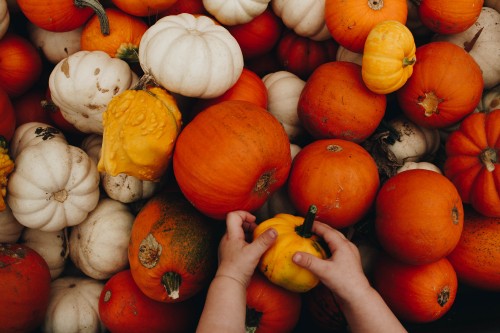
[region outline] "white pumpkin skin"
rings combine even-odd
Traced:
[[[361,66],[362,64],[362,54],[355,52],[352,51],[348,49],[343,46],[339,45],[336,55],[336,61],[345,61],[357,64]]]
[[[500,13],[493,8],[483,7],[477,21],[469,28],[465,31],[460,33],[449,35],[435,35],[432,40],[435,41],[447,41],[455,44],[467,50],[480,67],[482,71],[485,89],[490,89],[499,84],[500,84]],[[469,47],[473,44],[472,48]]]
[[[6,0],[0,0],[0,39],[4,36],[8,29],[10,22],[10,15],[7,2]]]
[[[331,38],[331,36],[326,25],[324,17],[325,11],[325,0],[272,0],[271,3],[273,11],[283,22],[285,26],[291,29],[298,35],[309,38],[316,41],[323,41]]]
[[[69,250],[67,232],[66,228],[62,230],[53,232],[47,232],[36,229],[25,228],[20,238],[20,242],[31,248],[41,255],[47,263],[50,270],[51,278],[54,279],[60,276],[64,269],[69,255]]]
[[[81,38],[83,26],[71,31],[63,32],[54,32],[43,29],[28,21],[27,28],[29,38],[33,45],[39,49],[50,63],[56,64],[65,58],[81,50]]]
[[[49,77],[49,87],[53,103],[58,106],[63,117],[75,127],[83,133],[103,133],[102,114],[106,109],[108,104],[113,97],[130,88],[139,80],[137,76],[126,62],[118,58],[113,58],[103,51],[78,51],[58,63],[53,69]]]
[[[10,208],[7,204],[6,207],[3,211],[0,211],[0,243],[13,243],[17,242],[21,235],[25,227],[17,221]]]
[[[243,55],[238,43],[228,30],[207,16],[196,16],[185,13],[162,17],[146,31],[141,40],[139,51],[139,62],[144,72],[152,75],[156,82],[171,92],[190,97],[205,98],[214,98],[220,96],[235,84],[243,71]]]
[[[416,162],[408,161],[403,164],[403,166],[397,169],[397,173],[399,173],[410,170],[417,169],[421,169],[428,170],[436,172],[442,175],[442,171],[435,164],[428,162],[423,161],[421,162]]]
[[[56,141],[50,141],[27,147],[16,157],[16,166],[9,179],[8,186],[7,202],[17,220],[22,224],[27,227],[44,231],[59,231],[66,227],[80,224],[96,206],[99,199],[99,174],[95,164],[81,148]]]
[[[50,299],[43,327],[43,332],[52,333],[90,333],[107,332],[100,319],[98,308],[100,295],[104,286],[103,282],[94,279],[83,277],[78,277],[66,276],[55,279],[51,284]]]
[[[290,142],[294,143],[305,133],[305,129],[300,121],[297,113],[298,101],[302,90],[306,82],[296,75],[287,71],[279,71],[265,75],[262,79],[268,91],[268,102],[267,109],[283,126],[289,138]]]
[[[244,24],[249,22],[264,12],[267,8],[270,0],[236,0],[232,1],[222,0],[203,0],[204,8],[219,22],[224,25],[232,26],[233,25]]]
[[[112,199],[106,198],[100,200],[97,206],[88,216],[85,221],[72,228],[69,241],[70,247],[70,257],[75,266],[88,276],[95,279],[102,280],[110,278],[112,275],[126,268],[128,264],[128,246],[132,227],[134,220],[134,215],[129,211],[128,207],[124,204]]]
[[[68,144],[67,141],[62,131],[50,125],[39,122],[28,122],[17,127],[10,142],[10,152],[12,159],[15,159],[23,149],[29,146],[53,140]]]

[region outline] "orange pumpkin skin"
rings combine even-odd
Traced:
[[[137,60],[138,47],[143,34],[147,30],[148,26],[144,21],[137,17],[127,14],[120,10],[112,8],[107,8],[105,12],[109,22],[109,35],[102,34],[98,17],[95,15],[86,23],[82,31],[81,40],[81,50],[93,51],[98,50],[104,51],[111,57],[116,57],[126,61],[129,60]]]
[[[201,314],[201,303],[195,297],[185,301],[176,303],[166,303],[156,301],[146,296],[137,286],[132,277],[130,270],[126,269],[113,275],[105,284],[101,293],[99,301],[99,316],[106,328],[112,332],[128,333],[152,333],[156,332],[173,333],[186,333],[195,331],[197,319]]]
[[[416,265],[430,263],[445,257],[454,249],[458,242],[463,228],[463,205],[460,197],[454,185],[444,176],[436,172],[422,169],[414,169],[397,174],[385,181],[377,195],[375,209],[375,228],[377,237],[382,247],[392,256],[403,262]]]
[[[413,73],[404,86],[397,90],[396,94],[398,103],[406,116],[415,123],[421,126],[431,128],[442,128],[450,126],[460,121],[466,116],[474,111],[481,98],[484,86],[481,69],[473,58],[462,48],[449,42],[431,42],[420,46],[416,50],[416,62],[413,67]]]
[[[494,291],[500,291],[500,217],[488,217],[481,214],[468,206],[465,211],[464,228],[459,242],[453,251],[447,257],[455,269],[459,280],[463,283],[479,289]]]
[[[158,15],[158,19],[168,15],[175,15],[183,13],[198,14],[206,15],[207,12],[203,4],[203,0],[178,0],[172,5],[167,9]]]
[[[173,169],[175,178],[181,190],[189,201],[202,213],[215,219],[223,220],[228,212],[239,209],[253,211],[262,206],[271,194],[284,185],[287,179],[291,164],[290,144],[286,132],[278,120],[265,109],[246,101],[232,100],[218,103],[205,109],[184,127],[177,139],[173,159]]]
[[[378,23],[385,20],[395,20],[405,24],[407,19],[408,9],[406,0],[381,1],[375,0],[352,0],[348,1],[340,0],[325,0],[325,22],[329,31],[332,36],[339,44],[352,51],[358,53],[362,53],[365,41],[371,29]]]
[[[110,0],[114,5],[125,12],[131,15],[142,17],[149,16],[154,16],[166,10],[176,3],[179,0]]]
[[[460,127],[449,135],[445,145],[446,157],[444,168],[444,173],[456,186],[464,202],[469,203],[481,214],[493,217],[500,217],[500,110],[496,109],[488,113],[474,113],[469,115],[461,122]]]
[[[247,332],[264,333],[287,332],[292,332],[299,321],[302,303],[301,295],[287,290],[276,285],[271,282],[257,270],[252,277],[247,288],[246,307],[246,322]],[[250,328],[256,328],[255,332]]]
[[[143,293],[154,300],[169,303],[181,302],[191,298],[208,285],[217,267],[217,247],[220,236],[217,224],[201,214],[181,195],[175,192],[162,192],[152,197],[137,214],[132,228],[128,252],[131,273],[135,282]]]
[[[369,90],[363,82],[360,65],[343,61],[335,61],[326,63],[318,67],[307,80],[298,101],[298,116],[304,127],[314,138],[319,139],[334,138],[343,139],[359,143],[363,141],[373,134],[385,114],[387,102],[386,95],[375,93]]]
[[[417,323],[428,323],[437,320],[449,311],[455,301],[458,283],[456,272],[448,259],[444,258],[431,263],[420,265],[412,265],[403,263],[387,255],[381,255],[374,268],[373,275],[373,285],[394,313],[400,320]]]
[[[16,244],[0,243],[0,326],[0,332],[32,332],[43,323],[49,302],[51,277],[49,268],[46,262],[38,253],[27,246],[20,244]]]
[[[311,203],[316,205],[318,209],[316,219],[328,224],[335,228],[343,228],[354,224],[363,218],[372,207],[380,184],[378,170],[375,162],[369,153],[359,145],[353,142],[339,139],[324,139],[314,141],[304,147],[294,158],[288,181],[288,190],[289,198],[299,214],[305,216]]]
[[[475,23],[479,16],[485,0],[463,0],[453,1],[431,0],[426,0],[424,1],[419,1],[418,10],[419,18],[422,23],[431,30],[439,34],[456,34],[465,31]]]

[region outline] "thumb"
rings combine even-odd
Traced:
[[[314,274],[317,275],[322,271],[321,266],[323,261],[320,259],[309,253],[302,252],[298,251],[293,255],[292,260],[297,265],[310,271]]]
[[[265,251],[269,249],[275,241],[277,237],[277,232],[273,228],[269,228],[255,239],[250,245],[254,254],[258,256],[259,257],[263,255]]]

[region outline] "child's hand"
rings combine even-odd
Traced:
[[[354,296],[352,292],[359,291],[363,291],[364,287],[370,287],[368,280],[365,275],[361,264],[361,259],[359,251],[355,244],[351,242],[339,231],[319,221],[315,221],[313,225],[313,232],[324,239],[332,254],[330,258],[323,260],[306,253],[298,252],[293,256],[293,260],[296,264],[309,270],[313,273],[338,297],[342,300],[346,300]]]
[[[247,287],[261,256],[276,240],[277,234],[274,229],[270,229],[262,234],[251,243],[246,241],[252,233],[256,225],[255,221],[256,217],[245,211],[235,211],[228,214],[226,220],[227,229],[225,234],[222,238],[219,247],[219,267],[216,274],[226,276],[237,280]]]

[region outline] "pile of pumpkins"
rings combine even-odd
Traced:
[[[315,218],[345,233],[359,248],[367,276],[400,320],[407,325],[435,322],[452,308],[460,285],[498,293],[500,287],[500,1],[395,0],[391,1],[291,0],[107,0],[70,1],[0,0],[0,332],[194,332],[206,291],[217,266],[217,249],[227,212],[241,209],[254,213],[259,224],[280,215],[285,224],[304,220],[312,204],[317,208]],[[331,293],[318,280],[297,291],[291,283],[278,285],[257,268],[247,292],[247,328],[253,332],[297,332],[303,323],[316,332],[342,332],[349,328]],[[294,252],[294,248],[277,248],[276,252]]]

